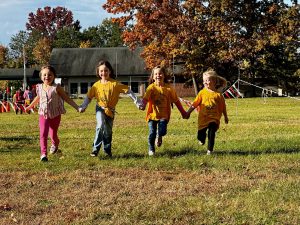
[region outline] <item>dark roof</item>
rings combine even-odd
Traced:
[[[53,49],[51,55],[50,59],[50,63],[56,70],[58,77],[83,76],[95,76],[96,74],[95,70],[98,62],[102,60],[106,60],[110,62],[117,76],[128,75],[148,75],[149,71],[145,70],[145,65],[144,61],[140,56],[142,49],[138,48],[133,51],[126,47],[118,47],[114,48],[59,48]]]
[[[24,69],[22,68],[17,69],[3,68],[5,69],[0,69],[0,80],[22,80],[24,77]],[[26,68],[25,74],[27,78],[39,78],[39,70],[38,70],[34,68]]]

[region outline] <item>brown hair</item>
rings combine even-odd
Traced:
[[[101,65],[105,65],[109,70],[110,72],[109,77],[113,79],[115,79],[115,76],[114,71],[111,65],[108,61],[102,60],[97,64],[96,71],[96,76],[100,78],[99,73],[99,68]]]
[[[47,69],[51,72],[53,73],[54,77],[55,78],[57,75],[55,70],[53,66],[49,65],[45,65],[41,67],[39,74],[39,75],[41,79],[42,74],[42,70]],[[53,81],[54,84],[54,79]]]
[[[148,80],[149,84],[152,84],[154,81],[154,72],[157,68],[158,69],[164,74],[164,83],[169,83],[169,82],[171,78],[171,77],[168,72],[167,69],[161,66],[155,66],[152,70],[151,74]]]

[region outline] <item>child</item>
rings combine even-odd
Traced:
[[[47,154],[47,141],[49,131],[52,144],[50,148],[50,153],[53,154],[57,152],[59,144],[59,139],[57,134],[61,119],[61,114],[64,114],[66,112],[64,107],[63,100],[65,101],[78,111],[78,106],[65,92],[59,84],[55,84],[54,81],[56,74],[55,70],[52,66],[48,65],[42,67],[40,73],[40,77],[43,83],[37,85],[37,95],[29,106],[25,108],[26,112],[33,108],[37,104],[39,103],[39,108],[38,112],[39,116],[40,138],[41,157],[41,161],[44,162],[48,161]]]
[[[225,123],[228,124],[228,119],[224,97],[222,95],[221,91],[226,85],[227,81],[223,78],[217,75],[215,71],[210,70],[203,73],[203,80],[204,88],[199,92],[194,101],[192,105],[187,112],[187,119],[189,118],[190,114],[195,108],[199,107],[198,124],[198,135],[197,137],[201,145],[205,145],[206,134],[207,129],[208,131],[208,147],[207,154],[210,155],[213,151],[215,139],[215,134],[219,127],[222,114],[224,115]]]
[[[153,68],[152,72],[149,78],[149,84],[142,100],[143,104],[142,110],[144,109],[146,104],[148,103],[148,106],[146,114],[146,120],[148,123],[149,130],[148,145],[149,148],[148,151],[149,156],[153,156],[155,153],[155,139],[157,147],[160,147],[162,143],[162,137],[166,135],[167,131],[167,125],[170,119],[171,111],[171,104],[175,103],[183,118],[187,115],[183,108],[174,88],[171,87],[168,83],[169,76],[166,71],[163,67],[158,66]]]
[[[104,152],[110,157],[112,157],[111,147],[112,137],[112,130],[115,112],[115,108],[118,102],[120,93],[125,93],[131,97],[136,105],[139,107],[139,101],[134,94],[127,86],[113,79],[115,78],[114,71],[111,65],[108,61],[100,61],[96,68],[96,74],[100,80],[93,84],[91,88],[88,92],[86,97],[83,103],[79,108],[79,112],[84,112],[91,100],[95,98],[97,102],[96,107],[96,119],[97,121],[95,137],[93,143],[93,148],[91,154],[92,158],[97,156],[100,150],[102,143]]]

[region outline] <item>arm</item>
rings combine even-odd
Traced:
[[[39,96],[36,96],[33,100],[30,105],[25,108],[25,112],[27,112],[32,109],[32,108],[38,104],[40,99]]]
[[[57,87],[57,92],[61,97],[61,98],[74,108],[77,112],[78,111],[78,107],[79,108],[77,104],[70,98],[62,88],[59,84]]]
[[[176,101],[175,104],[176,106],[180,112],[182,116],[182,118],[185,118],[183,119],[187,118],[187,113],[184,109],[180,101],[181,100]]]
[[[133,91],[129,89],[126,94],[132,99],[134,103],[139,109],[143,107],[142,103],[143,104],[141,100],[137,98]]]
[[[190,107],[186,113],[186,118],[184,119],[189,119],[191,112],[193,112],[195,108],[194,106],[190,106]]]
[[[226,124],[228,124],[229,120],[227,114],[226,104],[223,111],[223,112],[225,123]]]
[[[85,101],[79,106],[79,112],[81,113],[85,111],[85,110],[88,106],[91,101],[91,99],[87,97],[83,100]]]

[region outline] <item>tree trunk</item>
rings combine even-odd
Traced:
[[[197,96],[198,92],[198,86],[195,79],[194,75],[192,75],[193,87],[194,85],[195,96]]]

